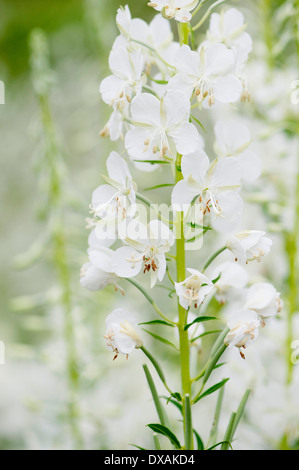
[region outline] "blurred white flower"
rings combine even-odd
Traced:
[[[250,310],[245,309],[241,310],[231,317],[227,324],[230,330],[225,339],[224,342],[229,348],[236,347],[239,349],[241,357],[245,359],[244,353],[241,350],[241,348],[246,349],[256,340],[259,334],[260,321],[256,313]]]
[[[129,312],[123,309],[115,309],[106,319],[106,332],[105,336],[107,348],[115,353],[114,359],[116,359],[120,353],[128,356],[135,349],[141,348],[143,346],[143,342],[137,331],[137,325],[134,316]]]
[[[248,281],[248,274],[246,270],[239,264],[232,262],[228,261],[218,266],[213,270],[211,275],[211,279],[215,279],[219,278],[214,284],[217,290],[216,295],[217,300],[222,304],[226,303],[228,291],[232,289],[243,289],[246,285]]]
[[[228,159],[216,160],[210,165],[209,159],[203,150],[198,149],[195,153],[183,156],[181,163],[182,174],[184,179],[177,183],[172,192],[172,205],[175,210],[186,210],[195,199],[202,205],[203,216],[210,214],[211,218],[211,223],[216,230],[225,232],[231,230],[232,226],[239,222],[243,207],[242,200],[237,191],[240,185],[241,172],[237,158],[232,157]]]
[[[174,92],[172,93],[167,93],[165,97],[160,100],[151,94],[143,93],[133,99],[131,107],[132,122],[135,126],[127,133],[125,141],[125,146],[131,158],[137,160],[161,160],[165,159],[174,161],[176,158],[177,152],[182,154],[194,151],[198,144],[199,140],[197,129],[193,124],[189,123],[190,107],[190,102],[181,92]]]
[[[211,280],[206,276],[200,272],[194,269],[188,268],[188,270],[191,275],[181,283],[175,283],[175,287],[177,295],[178,295],[180,304],[183,308],[187,309],[191,307],[198,308],[199,305],[202,304],[206,296],[210,293],[214,286]]]
[[[118,276],[126,278],[135,277],[142,269],[144,274],[150,271],[151,281],[151,288],[155,285],[157,280],[162,281],[166,271],[166,260],[165,255],[174,243],[174,237],[172,231],[164,224],[157,220],[153,220],[147,226],[137,221],[131,221],[127,226],[126,231],[126,235],[124,239],[128,246],[124,246],[116,250],[113,256],[112,263],[113,269]]]
[[[262,326],[265,326],[265,321],[281,312],[283,305],[280,295],[272,284],[263,282],[252,285],[248,290],[245,307],[246,309],[251,310],[257,313],[261,320]]]
[[[155,10],[160,11],[165,18],[170,19],[174,18],[177,22],[187,23],[191,20],[192,16],[191,12],[197,5],[199,0],[153,0],[148,3],[148,6],[153,7]]]
[[[197,52],[191,50],[189,46],[185,45],[181,46],[176,55],[176,66],[177,74],[169,81],[168,88],[169,91],[179,91],[184,93],[189,100],[194,92],[199,104],[206,99],[210,107],[217,101],[224,103],[231,103],[237,101],[241,96],[242,86],[238,78],[231,73],[235,58],[233,52],[222,44],[217,44],[206,47],[200,46]]]
[[[211,16],[209,28],[207,34],[208,41],[215,43],[224,43],[226,46],[235,50],[240,49],[247,51],[247,56],[252,49],[252,40],[249,34],[245,32],[246,26],[243,15],[238,9],[232,8],[225,12],[223,11],[219,14],[214,12]]]
[[[272,240],[266,237],[265,236],[265,232],[262,231],[250,230],[240,232],[229,239],[226,244],[227,248],[233,253],[235,257],[235,261],[238,261],[243,264],[256,260],[259,262],[261,262],[263,258],[268,255],[271,249],[272,245]]]
[[[225,121],[216,121],[215,130],[216,141],[214,147],[216,152],[219,157],[238,157],[240,166],[242,171],[242,179],[249,181],[255,181],[261,175],[261,160],[253,151],[249,149],[252,141],[249,129],[243,124],[238,121],[233,120]]]
[[[114,284],[116,291],[119,287],[117,284],[118,276],[112,271],[112,259],[113,251],[106,246],[104,241],[98,239],[95,234],[95,230],[93,230],[89,237],[89,246],[88,250],[89,262],[84,264],[81,269],[80,276],[80,282],[81,286],[89,290],[94,291],[103,290],[107,285]],[[120,287],[120,289],[123,294],[123,290]]]
[[[144,65],[144,59],[140,49],[131,53],[129,53],[125,47],[112,48],[109,58],[109,66],[113,74],[107,77],[101,82],[100,91],[103,101],[111,106],[115,105],[116,109],[122,109],[125,105],[126,101],[130,103],[134,95],[141,93],[144,84],[146,79],[143,73]]]

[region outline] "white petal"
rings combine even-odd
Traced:
[[[115,251],[111,261],[112,266],[112,270],[120,277],[129,278],[136,276],[140,272],[142,265],[142,257],[140,253],[132,248],[125,246],[127,247],[122,247]],[[132,261],[135,260],[135,262]]]
[[[214,82],[214,93],[215,99],[223,103],[231,103],[236,102],[240,98],[243,88],[241,83],[239,79],[231,74],[223,77],[217,78]]]

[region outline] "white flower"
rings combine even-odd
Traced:
[[[113,240],[117,226],[115,222],[120,223],[129,218],[134,217],[136,207],[135,203],[136,199],[135,192],[137,187],[133,180],[126,162],[117,152],[112,152],[108,158],[106,164],[109,177],[104,177],[108,184],[101,185],[94,191],[92,196],[91,211],[95,218],[94,224],[96,228],[96,233],[99,239],[103,239],[112,236]],[[111,230],[105,232],[108,223],[111,223]]]
[[[115,285],[115,290],[119,289],[117,285],[118,276],[113,272],[111,267],[113,251],[106,246],[104,246],[100,240],[96,237],[94,229],[89,236],[89,249],[88,247],[89,262],[84,264],[81,269],[80,278],[80,282],[81,286],[89,290],[94,291],[102,290],[107,286],[111,284]],[[120,289],[123,294],[123,290],[120,287]]]
[[[228,322],[228,326],[230,330],[225,339],[224,342],[229,348],[236,347],[239,349],[241,357],[245,359],[244,353],[241,350],[241,348],[246,349],[256,340],[259,334],[260,321],[256,313],[249,310],[243,309],[231,317]]]
[[[240,185],[240,181],[241,173],[237,158],[231,158],[218,161],[216,159],[210,166],[208,157],[202,149],[198,149],[195,153],[183,156],[181,163],[182,174],[184,179],[177,183],[172,192],[172,205],[175,211],[186,211],[190,206],[191,202],[201,204],[204,217],[210,213],[212,226],[217,230],[222,231],[229,231],[233,226],[239,222],[243,207],[242,200],[237,191]]]
[[[247,55],[252,49],[252,40],[249,34],[245,32],[246,26],[243,14],[235,8],[231,8],[225,12],[223,11],[219,14],[214,12],[211,16],[209,28],[207,34],[208,41],[215,43],[224,43],[226,46],[235,50],[241,48],[247,51]]]
[[[193,306],[196,308],[201,304],[202,304],[206,296],[210,293],[214,286],[211,280],[206,276],[200,272],[194,269],[188,268],[188,270],[191,275],[181,283],[175,283],[175,287],[177,295],[178,295],[180,304],[183,308],[187,309]]]
[[[253,151],[249,149],[252,141],[249,129],[243,124],[238,121],[232,120],[228,121],[217,121],[215,127],[216,142],[214,147],[216,152],[219,157],[238,157],[240,166],[242,171],[242,179],[249,181],[254,181],[261,175],[261,161],[257,155]]]
[[[100,91],[103,101],[111,106],[115,105],[116,109],[121,109],[125,106],[126,102],[131,102],[134,95],[141,93],[145,80],[143,73],[144,65],[144,59],[140,50],[134,51],[130,54],[125,47],[119,47],[112,50],[109,57],[109,66],[113,74],[107,77],[101,82]]]
[[[243,264],[256,260],[259,262],[261,262],[263,258],[268,255],[271,249],[272,244],[272,240],[266,237],[265,236],[265,232],[261,231],[251,230],[240,232],[227,241],[226,245],[229,250],[234,254],[236,260]]]
[[[167,93],[165,97],[160,100],[151,94],[143,93],[133,99],[131,107],[132,120],[135,127],[130,130],[126,135],[125,144],[128,153],[132,159],[139,160],[164,160],[175,161],[177,153],[189,153],[195,150],[198,144],[199,140],[197,129],[193,124],[189,123],[190,107],[190,102],[181,92],[174,92],[172,93]]]
[[[143,345],[143,341],[136,330],[137,328],[136,322],[132,314],[123,309],[115,309],[106,319],[106,332],[105,336],[107,348],[115,353],[114,359],[116,359],[120,353],[128,356],[135,349],[141,348]]]
[[[124,239],[128,246],[123,246],[115,251],[112,262],[113,269],[118,276],[126,278],[130,278],[136,276],[142,268],[144,274],[150,271],[151,279],[151,287],[153,287],[158,280],[162,280],[166,271],[166,260],[165,255],[174,243],[174,236],[170,229],[164,224],[157,220],[153,220],[147,226],[137,221],[132,221],[126,225],[126,235]]]
[[[218,301],[222,304],[226,303],[227,292],[231,289],[243,289],[246,285],[248,281],[248,274],[246,270],[240,265],[233,262],[225,262],[213,270],[210,278],[215,279],[219,278],[214,285],[217,290],[216,297]]]
[[[265,326],[265,320],[271,317],[276,315],[281,312],[283,305],[280,295],[272,284],[268,283],[261,282],[253,285],[248,289],[245,307],[247,309],[252,310],[257,313],[261,320],[262,325]]]
[[[150,2],[149,1],[148,5],[158,11],[160,11],[165,18],[170,19],[174,18],[177,22],[187,23],[191,20],[192,16],[191,12],[197,5],[199,0],[154,0]]]
[[[145,68],[148,74],[150,70],[151,65],[156,64],[161,69],[168,70],[164,61],[172,65],[174,53],[179,46],[179,43],[173,41],[173,35],[169,21],[168,21],[159,14],[154,17],[152,21],[148,24],[141,19],[137,18],[132,19],[128,5],[124,8],[119,8],[116,21],[121,34],[114,42],[113,48],[117,48],[124,46],[130,51],[141,49],[145,62]]]
[[[240,97],[242,90],[242,86],[238,78],[231,73],[235,58],[233,52],[227,48],[222,44],[217,44],[206,47],[200,46],[197,52],[191,50],[189,46],[185,45],[181,46],[176,56],[176,64],[177,74],[169,81],[168,88],[169,91],[181,91],[190,99],[194,91],[199,104],[206,100],[211,107],[216,100],[225,103],[231,103],[237,101]]]

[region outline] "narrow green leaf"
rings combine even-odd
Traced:
[[[180,394],[181,393],[176,392],[174,393],[172,393],[169,398],[168,401],[172,398],[176,399],[178,402],[182,402],[182,398]]]
[[[128,444],[131,446],[136,448],[140,450],[149,450],[147,449],[146,449],[134,444]]]
[[[189,329],[192,325],[199,323],[205,322],[213,320],[217,320],[219,319],[215,317],[205,316],[199,316],[201,317],[197,317],[193,322],[186,325],[184,329],[185,331]]]
[[[192,446],[193,431],[191,407],[190,396],[189,394],[185,394],[184,406],[185,422],[185,427],[184,431],[185,437],[185,449],[187,450],[191,450]]]
[[[154,367],[166,389],[170,392],[168,393],[172,393],[172,392],[167,385],[166,381],[165,376],[160,366],[156,360],[144,346],[143,346],[140,348],[146,356],[150,361]]]
[[[231,446],[230,442],[224,441],[220,441],[222,442],[219,442],[211,447],[207,449],[208,451],[212,450],[220,445],[225,444],[226,444],[233,450],[232,446]]]
[[[209,443],[213,445],[216,443],[217,439],[218,428],[220,417],[224,395],[225,385],[219,390],[219,392],[216,406],[215,413],[213,423],[210,435]]]
[[[228,450],[231,445],[231,443],[233,436],[233,431],[236,417],[236,413],[234,411],[231,416],[228,424],[224,438],[224,442],[222,443],[221,450]]]
[[[164,396],[160,397],[163,398],[167,400],[167,404],[170,403],[174,405],[181,413],[183,416],[183,405],[177,401],[175,399]]]
[[[137,324],[140,325],[153,325],[157,324],[162,325],[173,327],[175,326],[165,321],[161,320],[151,320],[153,321],[144,322]]]
[[[234,436],[236,431],[243,414],[245,408],[249,397],[251,392],[251,390],[249,389],[247,389],[241,401],[237,410],[232,434],[232,439]]]
[[[144,191],[149,191],[165,187],[173,187],[174,185],[174,183],[164,183],[166,184],[161,184],[147,188],[144,189]]]
[[[159,398],[153,379],[147,366],[144,363],[143,367],[149,387],[151,392],[156,409],[159,419],[161,424],[164,425],[166,424],[165,419],[165,413],[160,402]]]
[[[225,379],[211,387],[195,399],[194,404],[196,403],[203,398],[209,395],[210,395],[218,390],[222,387],[228,382],[229,378],[228,378],[226,379]]]
[[[212,331],[208,331],[201,334],[196,337],[191,339],[191,343],[197,341],[197,340],[209,335],[215,334],[220,332],[223,330],[210,330]]]
[[[204,450],[204,446],[203,442],[201,438],[195,429],[193,429],[193,432],[196,438],[197,444],[197,449],[200,450]]]
[[[178,348],[172,343],[166,339],[149,331],[142,328],[143,332],[144,331],[157,340],[161,342],[166,345],[170,346],[176,350],[177,352],[178,350]]]
[[[181,445],[179,441],[175,435],[168,428],[160,424],[154,423],[146,425],[151,429],[151,430],[159,434],[161,434],[167,437],[170,441],[177,449],[181,449]]]
[[[201,229],[208,230],[212,230],[212,228],[207,226],[199,225],[197,223],[191,222],[187,222],[186,225],[189,226],[194,229]]]
[[[205,384],[208,380],[211,374],[216,367],[217,364],[220,358],[223,354],[227,348],[227,347],[224,343],[223,345],[219,347],[218,351],[212,356],[208,362],[207,366],[205,370],[204,378],[204,382]]]

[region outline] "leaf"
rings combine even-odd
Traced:
[[[167,400],[167,403],[170,403],[174,405],[181,413],[183,416],[183,405],[175,400],[175,399],[167,397],[168,396],[163,396],[161,397]]]
[[[196,403],[203,398],[209,395],[210,395],[218,390],[226,384],[229,380],[229,378],[228,378],[226,379],[225,379],[211,387],[205,392],[203,393],[198,397],[196,399],[194,402],[194,404]]]
[[[134,444],[129,444],[129,445],[134,447],[138,449],[143,451],[144,450],[149,450],[147,449],[146,449]]]
[[[222,443],[221,450],[229,450],[227,449],[231,446],[231,442],[233,438],[234,426],[235,421],[236,417],[236,413],[232,413],[226,431],[224,438],[224,442]]]
[[[196,341],[197,341],[197,340],[209,335],[218,333],[222,331],[223,330],[211,330],[213,331],[208,331],[203,333],[196,337],[190,340],[191,342],[192,343]]]
[[[204,450],[204,446],[203,442],[201,438],[195,429],[193,429],[193,432],[196,438],[197,444],[197,449],[200,450]]]
[[[187,330],[194,324],[205,322],[213,320],[217,320],[219,319],[215,317],[203,316],[199,316],[201,317],[197,317],[192,323],[186,325],[184,328],[185,332]]]
[[[143,328],[141,329],[150,335],[157,340],[167,345],[173,347],[177,352],[178,350],[178,348],[172,343],[166,339],[151,332]]]
[[[144,363],[143,367],[149,387],[151,392],[156,409],[160,422],[163,425],[167,424],[165,421],[166,417],[165,412],[160,402],[159,398],[153,379],[147,366]]]
[[[216,284],[220,278],[222,273],[220,273],[217,278],[216,278],[213,280],[212,281],[213,284]]]
[[[173,327],[175,326],[165,321],[161,320],[151,320],[153,321],[144,322],[137,324],[140,325],[153,325],[157,324],[162,325]]]
[[[249,389],[247,389],[241,401],[237,410],[233,428],[232,437],[233,438],[236,431],[239,423],[241,419],[246,405],[251,392],[251,390]]]
[[[169,398],[167,402],[167,405],[171,398],[172,398],[176,399],[178,402],[182,402],[182,398],[180,394],[181,393],[175,392],[176,393],[172,393]]]
[[[148,424],[147,427],[148,427],[155,432],[163,435],[167,437],[170,441],[177,449],[181,449],[181,445],[179,441],[175,435],[168,428],[157,423],[151,423],[153,424]]]
[[[157,189],[165,187],[172,187],[175,185],[172,183],[164,183],[166,184],[161,184],[147,188],[144,189],[144,191],[148,191]]]
[[[230,442],[224,441],[222,441],[218,443],[207,449],[208,450],[212,450],[220,445],[226,444],[233,450],[232,446],[231,446]]]
[[[208,230],[212,230],[212,228],[207,226],[199,225],[193,222],[187,222],[186,225],[187,225],[194,229],[201,229]]]

